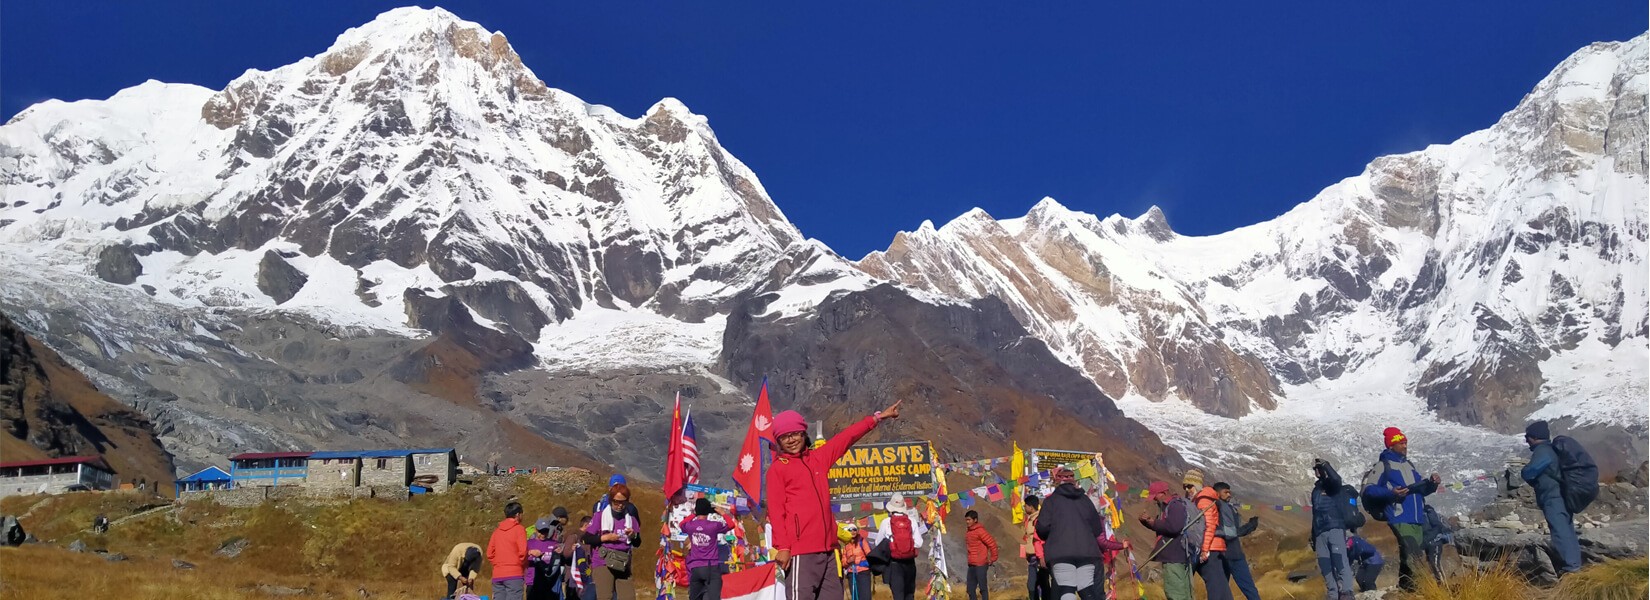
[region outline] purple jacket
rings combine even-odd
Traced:
[[[531,586],[534,581],[535,573],[541,569],[548,569],[555,557],[560,544],[559,540],[553,539],[539,540],[536,535],[527,540],[527,548],[530,554],[532,550],[540,550],[543,554],[537,557],[528,556],[524,571],[525,585]]]
[[[605,510],[594,517],[585,531],[585,543],[593,547],[591,554],[591,562],[592,568],[606,567],[606,563],[601,554],[595,547],[605,547],[612,550],[621,551],[632,550],[640,545],[641,536],[639,520],[630,514],[613,515],[610,510]],[[600,536],[618,531],[629,534],[623,540],[603,543]],[[606,519],[612,519],[612,527],[603,529],[602,525]]]
[[[1170,564],[1194,564],[1197,557],[1189,557],[1180,537],[1187,525],[1187,517],[1186,502],[1172,501],[1165,506],[1157,519],[1149,525],[1158,536],[1155,562]],[[1186,535],[1197,535],[1193,532]]]

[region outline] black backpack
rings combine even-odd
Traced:
[[[1332,499],[1338,506],[1348,530],[1360,529],[1366,525],[1365,515],[1359,509],[1358,503],[1359,493],[1357,489],[1350,485],[1343,485],[1339,493]]]
[[[1588,452],[1579,442],[1567,436],[1557,436],[1551,441],[1558,458],[1558,470],[1561,493],[1566,509],[1572,514],[1579,513],[1589,506],[1597,497],[1599,492],[1598,478],[1598,468]]]

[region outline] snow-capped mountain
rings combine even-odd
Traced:
[[[150,82],[101,101],[39,103],[0,128],[0,308],[111,394],[149,415],[184,468],[239,450],[402,443],[453,445],[482,460],[560,453],[545,438],[626,467],[656,469],[671,393],[695,399],[707,474],[730,457],[750,391],[768,374],[780,407],[815,402],[828,419],[845,419],[895,394],[937,411],[981,411],[995,420],[977,427],[935,422],[907,432],[989,452],[1052,435],[1155,473],[1190,460],[1289,480],[1303,453],[1372,414],[1409,427],[1438,428],[1476,468],[1498,461],[1505,436],[1437,419],[1509,430],[1531,413],[1642,428],[1646,341],[1645,38],[1581,50],[1491,129],[1412,154],[1384,158],[1274,221],[1200,239],[1175,234],[1163,213],[1101,219],[1044,200],[1022,218],[999,221],[980,211],[896,237],[889,249],[850,263],[792,227],[750,170],[719,145],[706,120],[667,98],[634,119],[547,86],[524,65],[503,37],[442,10],[402,8],[342,34],[326,52],[268,72],[249,71],[220,90]]]
[[[1346,179],[1272,221],[1213,236],[1181,236],[1156,207],[1138,218],[1098,218],[1045,199],[1022,218],[998,220],[976,209],[937,229],[929,222],[857,262],[869,274],[956,297],[1001,297],[1028,328],[1115,398],[1180,399],[1227,418],[1274,410],[1291,395],[1346,397],[1368,392],[1368,375],[1380,375],[1446,419],[1512,433],[1532,414],[1643,428],[1646,417],[1647,271],[1646,36],[1626,42],[1594,44],[1575,53],[1493,126],[1445,145],[1377,159],[1362,173]]]
[[[140,286],[161,300],[195,306],[276,307],[326,314],[327,319],[395,330],[408,325],[401,296],[410,288],[457,297],[480,317],[536,342],[542,329],[590,309],[645,311],[689,322],[703,322],[736,294],[790,273],[789,263],[816,253],[771,201],[753,173],[718,144],[706,121],[673,99],[662,100],[640,118],[630,119],[544,85],[520,60],[503,37],[437,8],[392,10],[365,26],[346,31],[327,52],[269,72],[249,71],[218,92],[194,86],[146,83],[105,101],[46,102],[20,113],[0,132],[7,206],[0,208],[0,242],[71,250],[96,259],[96,272],[107,281]]]
[[[522,63],[503,36],[440,9],[402,8],[341,34],[326,52],[271,71],[248,71],[220,91],[151,81],[101,101],[45,102],[17,114],[0,132],[0,306],[107,389],[155,417],[185,466],[237,449],[368,442],[422,434],[431,443],[458,443],[497,457],[529,450],[511,430],[479,440],[467,432],[490,426],[493,412],[539,413],[494,398],[476,414],[482,374],[529,367],[561,375],[666,368],[691,372],[694,385],[740,394],[707,370],[720,353],[725,315],[738,298],[784,290],[768,304],[776,312],[803,310],[822,299],[815,284],[832,280],[830,291],[865,288],[871,279],[816,241],[804,239],[771,201],[754,174],[720,146],[705,120],[670,98],[635,119],[546,86]],[[588,452],[595,436],[637,435],[606,415],[572,442]],[[666,384],[647,380],[607,390],[614,398]]]

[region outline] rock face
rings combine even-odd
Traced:
[[[134,283],[137,277],[143,273],[142,265],[128,245],[113,245],[103,249],[100,253],[95,268],[97,275],[105,281],[122,285]]]
[[[123,483],[143,478],[159,489],[167,489],[173,478],[172,457],[159,441],[150,419],[103,394],[72,366],[24,332],[4,314],[0,312],[0,421],[4,430],[0,438],[0,449],[10,461],[102,454]]]
[[[1132,476],[1160,476],[1185,464],[1150,431],[1124,416],[1107,397],[1078,372],[1055,359],[1044,344],[1029,335],[1002,303],[990,298],[965,305],[935,305],[922,302],[886,283],[866,290],[832,295],[813,314],[794,317],[765,316],[768,297],[750,297],[729,319],[721,365],[732,382],[755,387],[766,374],[776,410],[795,407],[834,430],[903,398],[906,417],[878,429],[876,435],[882,440],[929,439],[961,460],[981,453],[1006,452],[1012,440],[1045,440],[1078,450],[1105,451],[1109,467]],[[969,415],[968,419],[949,418],[944,415]]]
[[[258,288],[273,299],[277,305],[285,303],[297,294],[308,281],[308,276],[290,264],[274,251],[270,250],[265,253],[258,266],[257,281]]]

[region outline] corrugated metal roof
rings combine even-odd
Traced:
[[[352,451],[326,451],[316,452],[309,455],[309,459],[336,459],[359,458],[403,458],[408,456],[413,452],[409,450],[354,450]]]
[[[207,468],[178,480],[179,483],[188,482],[196,482],[227,481],[231,479],[230,474],[215,466],[211,466]]]
[[[266,453],[245,453],[229,457],[233,461],[270,459],[289,458],[304,458],[308,457],[312,454],[308,452],[270,452]]]
[[[76,464],[87,464],[112,473],[113,469],[104,462],[101,456],[95,455],[91,456],[82,456],[66,457],[28,461],[10,462],[0,463],[0,468],[8,468]]]

